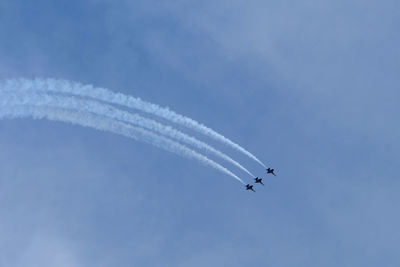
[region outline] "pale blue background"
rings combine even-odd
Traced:
[[[399,1],[354,0],[260,1],[236,0],[174,1],[40,0],[30,1],[0,0],[0,78],[55,77],[92,84],[146,99],[198,120],[242,145],[276,170],[279,177],[267,177],[265,188],[256,187],[257,193],[245,192],[242,185],[229,177],[195,162],[120,136],[71,125],[46,121],[20,120],[0,121],[0,267],[163,266],[400,266],[399,163],[400,142],[399,111],[400,28]],[[223,151],[232,155],[257,175],[265,175],[264,170],[250,160],[224,146],[210,141]],[[242,178],[249,182],[251,177],[235,169]]]

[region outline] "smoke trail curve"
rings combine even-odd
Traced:
[[[60,121],[110,132],[134,139],[134,140],[146,142],[157,147],[179,155],[190,159],[194,159],[205,165],[212,167],[234,178],[243,184],[243,181],[233,173],[224,167],[201,154],[192,150],[187,147],[167,138],[138,127],[135,127],[125,123],[105,118],[85,112],[74,111],[57,108],[32,106],[26,105],[2,105],[0,108],[0,119],[9,119],[29,117],[36,119],[47,119],[53,121]]]
[[[51,91],[61,93],[73,94],[85,97],[93,98],[99,100],[135,109],[161,117],[175,123],[186,127],[196,131],[223,143],[244,154],[266,168],[266,166],[256,157],[251,153],[239,145],[208,127],[192,119],[174,112],[167,107],[161,107],[158,105],[136,98],[119,93],[115,93],[103,88],[97,88],[90,85],[83,85],[78,83],[65,80],[49,79],[36,79],[34,80],[22,79],[16,80],[5,80],[0,86],[6,89],[17,88],[23,88],[33,90]]]
[[[61,96],[51,95],[44,93],[28,91],[16,91],[3,93],[5,92],[0,91],[0,104],[15,105],[26,104],[24,105],[46,106],[67,109],[71,109],[93,113],[136,125],[188,144],[213,154],[229,162],[244,171],[252,177],[255,176],[239,163],[234,160],[225,154],[217,150],[211,146],[195,138],[185,134],[169,126],[164,125],[155,121],[141,116],[117,109],[111,106],[95,101],[84,99],[80,99],[76,97]]]

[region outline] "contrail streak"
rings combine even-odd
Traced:
[[[167,138],[141,128],[132,126],[128,124],[85,112],[67,110],[65,109],[41,106],[27,105],[6,105],[2,104],[0,107],[0,119],[7,119],[30,117],[37,119],[46,119],[54,121],[60,121],[110,132],[134,139],[138,141],[142,141],[171,152],[190,159],[194,159],[205,165],[212,167],[234,178],[243,184],[243,181],[229,170],[215,162],[209,159],[205,156],[192,150],[187,147]]]
[[[112,106],[95,101],[74,97],[50,95],[45,93],[30,91],[17,90],[12,92],[5,92],[0,91],[0,103],[4,103],[10,105],[18,105],[22,104],[40,106],[46,106],[58,108],[79,110],[93,113],[136,125],[158,133],[177,140],[186,143],[213,154],[229,162],[244,171],[254,178],[253,174],[240,164],[225,154],[219,151],[207,144],[177,130],[169,126],[164,125],[155,121],[141,116],[117,109]]]
[[[119,93],[115,93],[103,88],[96,88],[90,85],[84,85],[74,82],[64,80],[50,79],[36,79],[34,80],[22,79],[16,80],[7,80],[1,84],[1,87],[11,89],[17,87],[32,90],[50,91],[54,92],[72,94],[91,98],[135,109],[161,117],[175,123],[186,127],[196,131],[223,143],[244,154],[257,162],[266,168],[266,166],[256,157],[244,148],[208,127],[188,117],[178,114],[166,107],[161,107],[155,104],[141,100],[140,98],[136,98]]]

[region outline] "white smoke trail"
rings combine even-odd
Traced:
[[[244,154],[257,162],[266,168],[266,166],[256,157],[244,148],[206,126],[192,119],[176,113],[168,108],[159,106],[155,104],[141,100],[140,98],[136,98],[119,93],[115,93],[103,88],[96,88],[90,85],[84,85],[74,82],[64,80],[48,79],[37,79],[33,80],[21,79],[16,80],[5,80],[0,86],[3,88],[13,89],[14,88],[23,88],[31,90],[37,90],[48,91],[71,94],[92,98],[103,101],[135,109],[161,117],[175,123],[186,127],[196,131],[225,144]]]
[[[133,124],[147,129],[188,144],[213,154],[231,163],[246,172],[253,178],[253,174],[240,164],[225,154],[219,151],[207,144],[181,132],[169,126],[164,125],[155,121],[141,116],[117,109],[111,106],[95,101],[73,97],[51,95],[30,90],[31,91],[24,91],[18,90],[4,93],[0,89],[0,104],[14,105],[27,104],[25,105],[46,106],[67,109],[71,109],[89,112],[115,119]]]
[[[142,141],[176,154],[190,159],[194,159],[205,165],[212,167],[234,178],[243,184],[243,181],[229,170],[217,163],[209,159],[205,156],[192,150],[187,147],[167,138],[141,128],[137,127],[121,122],[85,112],[66,110],[66,109],[42,106],[22,105],[6,105],[2,104],[0,107],[0,119],[9,119],[31,117],[35,119],[47,119],[53,121],[60,121],[110,132],[134,139],[138,141]]]

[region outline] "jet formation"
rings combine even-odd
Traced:
[[[263,181],[262,183],[262,178],[256,177],[254,179],[255,183],[254,181],[255,184],[260,183],[258,184],[264,185]],[[275,176],[277,175],[274,173],[274,169],[268,168],[266,170],[267,174],[271,174]],[[246,190],[250,190],[254,192],[257,192],[253,189],[253,185],[248,184],[244,187],[246,187]]]

